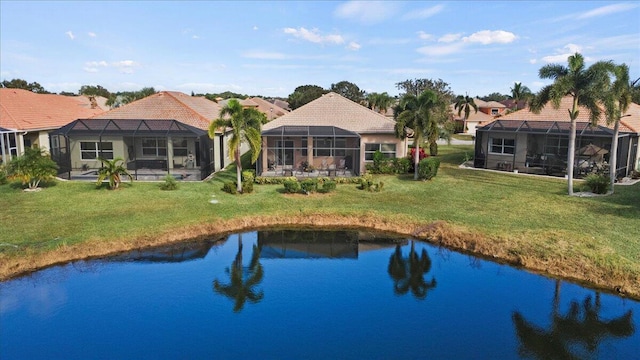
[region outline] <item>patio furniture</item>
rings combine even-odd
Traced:
[[[343,158],[344,159],[340,159],[339,162],[338,169],[337,167],[338,172],[342,172],[343,175],[346,175],[346,160]]]

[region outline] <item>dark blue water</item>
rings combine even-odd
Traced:
[[[600,293],[563,281],[558,281],[422,243],[352,232],[290,232],[274,231],[237,234],[220,243],[204,242],[124,255],[107,260],[79,262],[44,270],[26,277],[0,284],[0,359],[211,359],[521,359],[640,359],[640,302]]]

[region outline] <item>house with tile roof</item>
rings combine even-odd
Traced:
[[[0,88],[0,162],[9,160],[15,156],[21,155],[26,147],[37,146],[49,150],[49,133],[54,130],[78,118],[90,117],[105,112],[98,106],[92,106],[89,98],[51,94],[38,94],[27,90],[8,88]]]
[[[474,102],[478,108],[477,112],[472,109],[469,114],[469,116],[466,120],[466,129],[463,129],[463,133],[473,135],[475,136],[477,127],[492,121],[496,118],[505,114],[507,108],[505,105],[495,101],[491,101],[487,102],[477,98],[474,98]],[[458,116],[458,111],[455,107],[455,104],[451,104],[450,107],[453,118],[454,121],[459,124],[460,128],[464,128],[464,110]]]
[[[305,164],[330,174],[359,175],[365,171],[365,164],[372,161],[374,152],[381,151],[386,157],[404,157],[407,153],[407,140],[396,138],[394,128],[395,122],[381,114],[334,93],[330,92],[311,102],[264,125],[262,132],[262,153],[257,166],[258,175],[279,175],[291,173]]]
[[[520,110],[501,117],[477,129],[474,162],[474,167],[511,171],[517,169],[519,172],[565,176],[567,166],[570,126],[568,111],[572,106],[572,99],[566,96],[556,110],[550,102],[537,114],[527,109]],[[603,114],[597,124],[591,124],[588,109],[581,106],[577,120],[576,149],[574,169],[578,178],[597,170],[607,171],[613,135],[613,124],[607,124]],[[620,177],[628,176],[632,171],[639,168],[640,155],[638,151],[638,145],[640,134],[640,105],[632,103],[627,111],[620,120],[616,174]]]
[[[75,120],[55,132],[56,138],[52,140],[52,153],[62,172],[71,178],[89,174],[102,165],[97,157],[111,159],[120,157],[126,160],[127,166],[137,179],[155,179],[163,177],[168,173],[186,180],[200,180],[230,164],[227,143],[231,135],[229,129],[218,129],[214,139],[210,139],[208,135],[209,124],[220,116],[221,105],[202,97],[195,97],[179,92],[163,91],[100,114]]]

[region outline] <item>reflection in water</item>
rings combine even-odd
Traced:
[[[271,231],[258,231],[258,243],[261,249],[261,258],[323,258],[358,259],[358,233],[354,231],[320,231],[298,230],[275,230]]]
[[[213,288],[216,293],[226,296],[234,301],[234,312],[240,312],[243,308],[246,301],[253,303],[257,303],[263,299],[264,295],[262,290],[258,291],[254,289],[262,280],[264,274],[262,266],[259,262],[260,253],[260,249],[257,245],[253,245],[251,261],[247,269],[243,268],[243,261],[242,252],[243,246],[241,233],[238,236],[238,251],[230,269],[227,267],[226,272],[230,274],[230,283],[226,285],[221,284],[217,278],[213,282]]]
[[[410,251],[408,258],[404,258],[402,253],[401,246],[398,244],[394,253],[390,258],[388,269],[389,274],[394,281],[394,292],[398,295],[404,295],[410,290],[413,295],[419,299],[425,299],[428,291],[436,287],[436,281],[433,276],[430,282],[426,282],[423,275],[429,272],[431,268],[431,261],[425,249],[423,247],[420,258],[415,250],[415,246],[414,241],[411,241]]]
[[[609,320],[600,319],[601,304],[600,299],[600,293],[596,292],[594,303],[590,295],[586,296],[581,306],[577,301],[572,301],[566,315],[559,314],[559,297],[560,283],[557,279],[552,314],[549,329],[539,327],[526,320],[520,312],[515,311],[512,316],[519,342],[519,352],[521,356],[531,356],[541,359],[579,359],[587,357],[593,357],[602,341],[609,337],[621,338],[630,336],[634,334],[634,329],[632,319],[632,309],[619,317]]]

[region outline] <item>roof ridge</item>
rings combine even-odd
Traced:
[[[164,93],[168,94],[168,95],[181,104],[198,117],[211,124],[211,120],[207,119],[203,115],[196,111],[187,104],[179,99],[170,91],[164,91]],[[182,94],[187,95],[181,92],[175,92]],[[209,100],[207,99],[207,101],[211,101]]]

